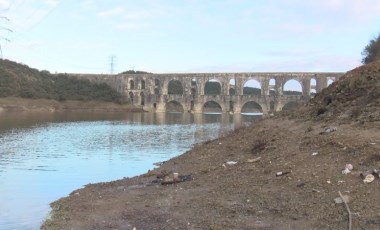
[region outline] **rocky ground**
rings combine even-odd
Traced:
[[[346,76],[319,94],[306,106],[292,112],[261,120],[252,126],[241,128],[221,138],[201,144],[182,155],[168,161],[156,169],[134,178],[126,178],[113,182],[88,185],[53,203],[52,218],[44,223],[43,229],[217,229],[347,229],[351,216],[353,229],[380,229],[380,178],[375,178],[371,183],[364,183],[360,174],[380,167],[380,61],[348,72]],[[183,182],[173,183],[173,172],[182,175],[191,175],[191,179]],[[335,199],[340,197],[339,192],[348,197],[347,204],[350,214],[344,204]],[[347,164],[353,164],[353,170],[346,174],[341,174]],[[277,176],[277,172],[286,172],[286,175]]]

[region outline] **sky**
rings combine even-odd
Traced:
[[[367,44],[380,33],[380,0],[184,0],[0,0],[0,41],[2,58],[9,59],[42,70],[63,73],[118,73],[131,69],[159,73],[237,72],[344,72],[361,65],[362,51]]]

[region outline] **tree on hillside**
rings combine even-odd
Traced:
[[[380,60],[380,32],[376,39],[375,38],[371,40],[370,40],[369,44],[365,47],[362,53],[363,56],[362,63],[367,64],[372,62],[376,60]]]

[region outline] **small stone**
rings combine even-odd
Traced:
[[[336,204],[340,204],[344,202],[343,201],[341,197],[338,197],[334,199],[334,201]],[[346,203],[350,202],[349,201],[349,196],[345,195],[343,195],[343,198]]]

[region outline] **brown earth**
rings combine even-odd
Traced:
[[[251,126],[238,129],[226,136],[196,146],[191,150],[166,162],[161,166],[143,175],[111,182],[88,185],[84,188],[74,191],[67,197],[52,203],[53,212],[51,218],[45,222],[41,229],[232,229],[347,229],[349,220],[349,215],[344,204],[334,202],[340,192],[349,197],[348,206],[351,213],[353,229],[380,229],[380,178],[376,178],[373,182],[365,184],[359,173],[380,169],[380,82],[380,62],[371,65],[364,66],[349,72],[345,77],[316,96],[307,106],[292,112],[265,119]],[[191,175],[192,180],[162,186],[157,177],[172,176],[174,171],[182,175]],[[346,175],[341,173],[347,163],[353,164],[354,170]],[[336,127],[334,132],[324,133],[326,127]],[[276,172],[290,172],[282,176],[276,176]],[[229,165],[227,161],[236,161],[235,165]]]

